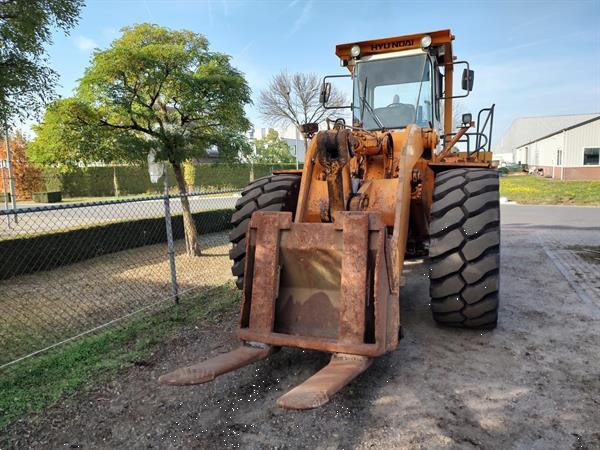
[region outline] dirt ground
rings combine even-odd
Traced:
[[[499,449],[600,448],[600,329],[598,322],[600,311],[599,282],[597,277],[567,278],[573,266],[555,243],[555,231],[517,226],[503,227],[500,327],[490,333],[439,328],[431,320],[427,300],[428,284],[423,264],[408,265],[407,285],[402,289],[402,319],[406,336],[396,351],[376,360],[371,368],[320,409],[303,412],[281,410],[274,404],[278,397],[313,374],[328,361],[325,354],[285,349],[265,361],[221,377],[211,384],[191,387],[173,387],[156,384],[159,374],[236,347],[232,334],[238,316],[233,310],[221,324],[185,329],[168,342],[143,366],[133,368],[115,380],[72,397],[42,414],[14,424],[4,437],[6,447],[159,448],[484,448]],[[596,240],[589,245],[598,245],[600,233],[597,229],[577,232],[578,239]],[[580,260],[575,271],[584,270]]]
[[[0,356],[0,365],[60,341],[162,301],[169,302],[172,294],[170,269],[165,244],[156,244],[105,255],[48,271],[14,277],[0,282],[0,333],[5,351]],[[184,293],[222,285],[231,278],[228,256],[229,244],[227,232],[200,235],[201,257],[191,257],[186,254],[184,240],[175,241],[175,261],[179,292]]]

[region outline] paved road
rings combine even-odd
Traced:
[[[503,234],[510,233],[527,237],[533,244],[538,246],[560,274],[561,281],[567,283],[582,303],[588,306],[590,317],[600,320],[600,207],[593,207],[502,205],[501,218]]]
[[[117,221],[147,218],[164,216],[164,202],[161,200],[135,201],[96,206],[70,207],[63,209],[55,209],[46,211],[20,212],[18,216],[18,224],[14,223],[14,216],[0,215],[0,238],[23,234],[28,235],[45,232],[56,231]],[[189,197],[191,207],[193,212],[197,212],[225,208],[233,208],[238,197],[237,193],[215,196],[199,196]],[[171,214],[181,214],[181,204],[179,198],[171,199]]]
[[[506,204],[501,206],[501,218],[502,224],[506,226],[517,227],[542,228],[551,227],[560,229],[579,228],[596,228],[600,231],[600,207],[553,206],[545,205],[514,205]]]

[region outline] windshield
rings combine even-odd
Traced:
[[[366,61],[357,63],[355,70],[353,112],[353,120],[355,127],[361,123],[364,129],[370,130],[382,128],[402,128],[412,123],[426,128],[432,120],[431,77],[430,63],[426,55],[415,55],[396,58]]]

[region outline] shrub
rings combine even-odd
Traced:
[[[120,196],[149,193],[154,194],[162,193],[163,189],[162,179],[156,184],[151,183],[146,166],[110,166],[80,168],[66,172],[61,172],[55,168],[43,168],[44,191],[61,191],[64,197],[111,197],[115,195],[114,177],[116,176]],[[229,189],[240,189],[246,186],[250,180],[250,166],[239,164],[186,164],[184,172],[187,185],[202,190]],[[268,175],[275,169],[295,169],[295,164],[288,165],[253,165],[255,179]],[[170,166],[167,170],[170,186],[176,187],[176,181]]]
[[[62,200],[62,196],[60,191],[54,191],[52,192],[33,192],[32,197],[33,201],[37,203],[60,203]]]

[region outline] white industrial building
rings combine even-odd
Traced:
[[[600,179],[600,114],[574,115],[522,118],[515,120],[496,148],[495,152],[505,153],[512,152],[514,162],[518,163],[527,164],[529,168],[537,168],[544,176],[564,180],[581,180]]]

